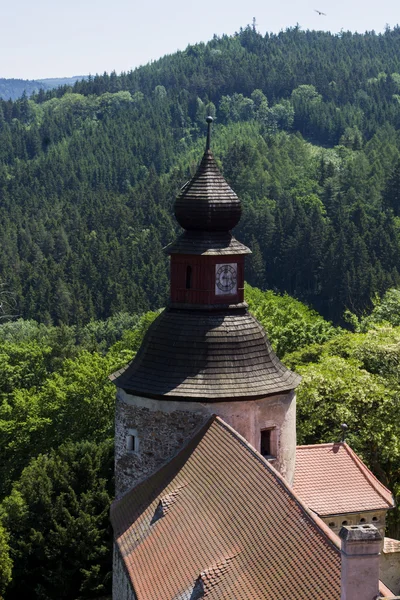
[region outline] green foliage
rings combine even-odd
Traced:
[[[245,297],[251,312],[260,322],[267,332],[269,339],[278,355],[281,359],[287,354],[313,343],[320,344],[339,334],[340,329],[334,327],[317,313],[286,294],[282,296],[276,294],[271,291],[263,292],[246,284]]]
[[[130,361],[139,348],[146,330],[158,313],[148,313],[140,317],[121,315],[112,318],[106,322],[90,323],[79,334],[74,327],[45,327],[31,321],[26,323],[21,320],[4,325],[3,337],[6,341],[0,342],[1,367],[0,402],[0,488],[2,497],[10,490],[12,484],[32,457],[57,447],[66,441],[77,442],[87,440],[100,442],[113,435],[115,387],[107,377]],[[106,348],[113,339],[122,338],[113,345],[108,353],[104,355],[96,351],[98,345],[90,342],[93,334],[101,346]],[[13,332],[18,342],[11,342]],[[114,326],[115,330],[112,335],[110,328]],[[133,329],[124,328],[132,325]]]
[[[341,433],[340,425],[345,422],[348,426],[347,441],[369,466],[378,478],[393,491],[398,505],[400,489],[400,327],[386,326],[373,328],[366,333],[340,333],[323,344],[315,344],[304,348],[285,357],[285,363],[299,372],[303,378],[298,391],[298,411],[297,428],[298,440],[301,444],[339,441]],[[396,538],[400,535],[400,515],[397,508],[389,517],[389,535]]]
[[[360,331],[366,331],[370,328],[376,325],[388,323],[394,326],[400,326],[400,289],[389,289],[385,294],[381,300],[378,296],[374,300],[374,307],[370,315],[366,316],[359,321],[358,327]]]
[[[139,349],[143,340],[145,333],[154,320],[159,316],[160,312],[147,312],[138,320],[135,328],[125,331],[121,340],[111,347],[107,357],[113,365],[113,370],[117,370],[129,362],[134,356]]]
[[[51,374],[41,382],[39,389],[33,388],[16,387],[4,397],[0,409],[0,448],[2,467],[0,474],[1,490],[6,491],[10,483],[27,463],[29,458],[58,445],[67,440],[77,441],[87,439],[99,441],[112,434],[115,388],[107,378],[110,372],[110,362],[96,353],[82,352],[74,359],[64,360],[61,370]]]
[[[11,579],[11,567],[13,563],[12,580],[6,591],[7,600],[18,598],[28,590],[33,598],[59,599],[96,598],[110,589],[111,547],[108,512],[113,492],[113,446],[111,442],[113,435],[115,387],[107,378],[113,371],[125,365],[139,348],[146,330],[159,313],[148,313],[141,316],[116,315],[105,322],[91,322],[85,328],[44,326],[33,321],[6,323],[0,331],[0,352],[3,376],[0,391],[0,488],[3,501],[0,516],[5,528],[0,527],[0,595]],[[117,340],[104,356],[94,349],[98,345],[106,349]]]
[[[5,528],[0,524],[0,599],[4,598],[2,595],[6,588],[12,579],[12,568],[13,564],[10,556],[9,541],[9,536]]]
[[[1,504],[2,523],[13,534],[9,541],[13,563],[13,581],[7,592],[7,599],[20,598],[26,594],[28,581],[30,597],[41,599],[60,599],[95,598],[111,589],[111,535],[109,521],[109,508],[112,496],[113,441],[67,443],[45,455],[40,455],[27,466],[13,487],[12,493]]]
[[[12,393],[14,389],[19,388],[29,389],[40,384],[48,373],[48,366],[51,349],[45,345],[40,345],[35,341],[31,342],[17,343],[7,342],[0,344],[0,398],[4,397],[8,394]]]
[[[340,434],[340,424],[344,422],[349,426],[349,442],[357,452],[371,463],[372,453],[377,451],[377,445],[383,451],[379,459],[375,455],[375,466],[392,458],[398,460],[400,456],[400,449],[398,436],[399,402],[394,400],[393,392],[388,390],[383,379],[366,371],[360,362],[349,360],[336,356],[323,356],[318,363],[299,367],[298,371],[304,377],[298,394],[299,426],[298,431],[299,443],[309,443],[313,441],[338,441]]]

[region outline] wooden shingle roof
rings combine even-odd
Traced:
[[[295,389],[301,380],[300,376],[287,369],[276,356],[260,323],[244,308],[208,311],[167,308],[151,325],[135,358],[126,368],[114,374],[113,379],[115,384],[131,393],[150,397],[189,398],[200,400],[215,401],[227,399],[244,399],[262,397]]]
[[[241,203],[235,192],[231,189],[219,170],[211,151],[207,149],[204,154],[195,176],[183,186],[180,193],[176,199],[174,208],[177,221],[185,230],[216,231],[230,231],[238,224],[241,214]]]
[[[236,240],[230,232],[213,232],[191,231],[185,231],[179,238],[165,247],[164,251],[169,254],[211,255],[240,255],[251,254],[251,250],[246,246]]]
[[[340,597],[340,553],[336,536],[301,503],[277,471],[236,432],[217,417],[213,417],[174,458],[112,505],[111,516],[117,547],[138,600],[186,600],[205,597],[209,600],[315,599],[336,600]]]

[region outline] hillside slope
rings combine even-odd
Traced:
[[[19,314],[48,322],[81,323],[125,310],[136,312],[165,305],[168,288],[167,262],[161,248],[177,234],[171,206],[179,187],[189,178],[202,154],[204,142],[204,117],[209,113],[217,118],[212,146],[224,174],[243,201],[244,215],[236,234],[254,250],[247,270],[250,283],[288,292],[317,308],[325,316],[339,323],[345,308],[360,314],[371,306],[371,297],[400,284],[400,159],[400,28],[381,35],[344,33],[340,35],[294,29],[264,37],[249,29],[194,46],[129,73],[90,77],[71,88],[66,86],[12,102],[0,100],[0,279],[15,296]]]

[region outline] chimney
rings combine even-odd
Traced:
[[[379,595],[379,566],[380,546],[382,537],[377,529],[374,525],[366,524],[365,525],[347,526],[343,526],[338,535],[342,539],[341,552],[341,600],[375,600]]]

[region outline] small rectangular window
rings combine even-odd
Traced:
[[[127,435],[126,440],[126,447],[127,451],[135,451],[135,436],[133,435]]]
[[[191,266],[188,265],[186,269],[186,289],[191,289],[192,285],[192,270]]]
[[[274,455],[272,447],[272,437],[273,429],[267,429],[261,431],[261,436],[260,451],[261,455],[267,457],[271,457]]]

